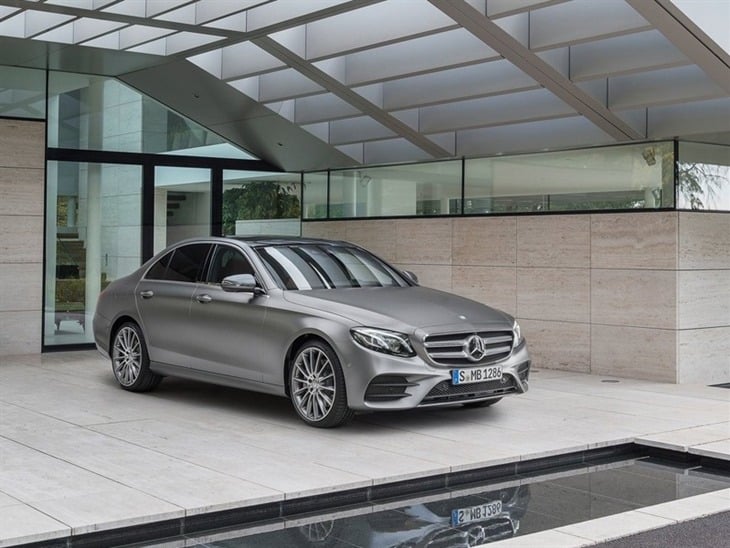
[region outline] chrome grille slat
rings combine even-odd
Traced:
[[[424,340],[424,347],[431,360],[438,364],[448,366],[472,366],[483,365],[496,362],[508,356],[512,349],[513,335],[511,331],[500,330],[496,331],[465,332],[446,334],[436,334],[427,336]],[[475,335],[479,337],[484,341],[484,356],[478,361],[473,361],[469,356],[465,347],[467,340]]]
[[[455,344],[459,344],[452,341],[435,341],[433,342],[426,342],[426,347],[431,348],[445,348],[455,346]]]
[[[435,359],[462,358],[466,358],[466,354],[462,351],[457,352],[433,352],[429,353],[432,358]]]

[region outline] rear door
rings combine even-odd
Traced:
[[[150,359],[156,362],[186,367],[191,367],[190,356],[193,351],[198,352],[198,347],[203,341],[190,323],[190,308],[195,289],[202,276],[208,255],[213,244],[203,243],[194,243],[181,246],[164,256],[151,267],[137,285],[135,297],[144,332],[146,337]]]

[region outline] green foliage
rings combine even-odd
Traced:
[[[284,184],[273,181],[251,181],[243,184],[239,187],[229,188],[223,192],[223,226],[224,234],[235,234],[235,220],[246,220],[296,218],[300,217],[300,206],[299,197],[296,192],[299,187],[295,184]]]

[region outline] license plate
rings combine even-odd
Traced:
[[[488,502],[484,504],[471,507],[451,510],[451,525],[456,526],[475,521],[488,519],[502,513],[502,502],[498,500],[496,501]]]
[[[501,380],[502,376],[502,367],[497,365],[498,366],[491,366],[466,369],[460,369],[452,370],[452,384],[456,385],[483,382],[494,380]]]

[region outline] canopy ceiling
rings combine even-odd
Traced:
[[[218,133],[261,158],[288,171],[357,165],[519,152],[676,137],[730,143],[730,54],[682,9],[688,0],[163,0],[0,0],[0,63],[112,75]],[[730,3],[726,0],[693,0],[716,22],[730,29]]]

